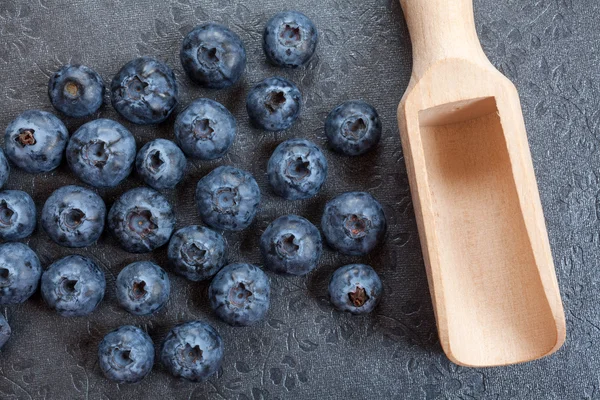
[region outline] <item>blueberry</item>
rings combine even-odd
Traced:
[[[378,275],[369,265],[361,264],[350,264],[337,269],[334,273],[329,284],[329,295],[332,303],[339,311],[348,311],[353,314],[363,314],[370,313],[374,309],[381,299],[383,289],[381,281]]]
[[[328,243],[341,253],[351,255],[365,255],[375,248],[382,240],[385,235],[387,225],[385,215],[379,202],[371,194],[364,192],[349,192],[337,196],[326,204],[321,223],[321,227]]]
[[[175,76],[171,68],[160,61],[147,57],[142,57],[133,60],[123,66],[121,70],[116,74],[111,83],[112,105],[122,116],[131,122],[138,124],[156,124],[165,121],[175,108],[178,101],[178,87]]]
[[[64,151],[68,140],[68,132],[63,122],[51,113],[35,110],[30,110],[22,113],[8,125],[5,134],[5,146],[6,156],[19,168],[29,173],[35,173],[48,172],[58,167],[62,160]]]
[[[102,233],[105,225],[106,209],[104,202],[100,196],[88,189],[79,186],[71,185],[60,188],[53,192],[51,196],[47,199],[42,212],[41,222],[44,229],[50,238],[59,245],[70,247],[85,247],[95,243]]]
[[[270,224],[261,236],[260,248],[266,268],[274,272],[295,275],[305,275],[316,268],[322,252],[322,240],[319,231],[314,225],[304,218],[296,215],[286,215],[278,218]]]
[[[363,154],[374,148],[378,143],[380,139],[382,131],[382,125],[378,114],[374,107],[363,101],[357,100],[351,100],[343,103],[332,110],[327,117],[325,125],[325,132],[331,148],[337,152],[351,156],[355,156]]]
[[[65,65],[58,70],[49,80],[48,89],[49,98],[53,106],[65,115],[76,118],[89,116],[97,112],[103,102],[105,90],[104,82],[98,73],[88,67],[81,65]]]
[[[0,238],[6,241],[11,241],[25,238],[31,235],[35,228],[36,224],[36,207],[30,195],[25,192],[17,190],[6,190],[0,192]]]
[[[264,318],[268,310],[270,301],[270,286],[268,276],[258,267],[252,264],[239,263],[227,265],[216,274],[209,287],[209,295],[210,305],[220,319],[232,326],[247,326],[255,324]]]
[[[33,250],[26,245],[21,243],[6,243],[0,245],[0,304],[15,304],[24,302],[37,290],[42,272],[42,268],[39,259]]]
[[[153,262],[145,261],[130,263],[119,273],[116,282],[116,289],[118,301],[122,308],[134,315],[149,315],[162,308],[169,298],[170,290],[170,282],[168,276],[165,271]]]
[[[10,172],[10,167],[7,159],[2,149],[0,149],[0,190],[5,185],[8,179]]]
[[[165,197],[155,190],[145,187],[141,187],[127,191],[113,204],[108,215],[108,226],[122,248],[131,253],[142,253],[149,252],[163,245],[169,241],[175,225],[175,216],[172,207]]]
[[[170,373],[176,377],[181,377],[193,381],[204,381],[217,372],[221,365],[224,351],[222,338],[219,334],[210,324],[200,321],[191,321],[175,326],[167,335],[162,345],[161,354],[161,361]]]
[[[224,106],[217,102],[206,98],[200,98],[191,103],[177,118],[175,124],[175,137],[178,144],[188,156],[197,158],[203,160],[213,160],[224,156],[232,145],[236,135],[237,128],[235,118]]]
[[[80,255],[70,255],[56,261],[42,274],[41,283],[41,289],[42,297],[49,307],[64,317],[84,316],[93,312],[102,300],[104,296],[106,284],[104,273],[93,261]]]
[[[226,242],[222,235],[210,229],[197,225],[193,225],[178,230],[172,237],[169,244],[168,253],[168,257],[173,268],[176,273],[192,281],[200,281],[209,279],[217,273],[226,263]]]
[[[266,24],[263,35],[263,49],[268,60],[276,66],[294,68],[304,65],[310,60],[314,53],[318,42],[318,33],[316,28],[312,21],[305,15],[296,11],[289,11],[276,14]]]
[[[148,334],[139,328],[132,326],[122,326],[117,329],[107,334],[100,343],[98,349],[98,356],[100,368],[105,376],[109,379],[119,383],[133,383],[141,381],[145,376],[149,374],[154,363],[155,352],[153,343]]]
[[[0,349],[3,347],[10,338],[12,331],[10,326],[8,322],[4,316],[0,314]]]
[[[231,86],[240,79],[246,66],[246,53],[244,45],[239,36],[226,27],[215,23],[206,23],[195,28],[183,39],[180,55],[180,59],[184,70],[191,80],[205,87],[221,89]]]
[[[135,140],[130,132],[122,125],[114,121],[106,119],[98,119],[82,125],[72,136],[66,151],[68,163],[71,169],[78,178],[89,185],[97,187],[114,187],[123,181],[131,172],[136,150]]]
[[[313,142],[303,139],[291,139],[280,144],[273,153],[268,163],[267,170],[269,181],[276,194],[286,199],[291,200],[306,199],[314,196],[318,193],[326,179],[328,170],[328,164],[326,159],[322,152]]]
[[[295,84],[286,79],[278,77],[272,77],[264,80],[253,87],[247,95],[246,106],[250,121],[257,127],[269,131],[279,131],[287,129],[294,123],[300,114],[302,98],[300,91]]]
[[[238,231],[247,228],[252,222],[256,214],[260,200],[260,190],[253,176],[248,172],[229,166],[222,166],[216,168],[198,181],[196,192],[196,201],[199,213],[206,224],[216,229]]]
[[[185,156],[179,147],[171,141],[163,139],[156,139],[145,144],[138,153],[136,159],[136,168],[137,172],[148,185],[158,190],[163,189],[169,189],[173,188],[183,179],[187,163]]]

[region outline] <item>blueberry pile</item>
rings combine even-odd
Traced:
[[[188,157],[200,160],[222,159],[239,134],[235,117],[221,103],[199,97],[174,118],[173,141],[155,138],[138,150],[133,136],[125,126],[113,120],[96,119],[84,124],[71,135],[59,117],[45,111],[29,110],[16,117],[5,130],[4,151],[0,150],[0,189],[7,183],[11,165],[32,174],[51,171],[62,163],[64,155],[73,174],[86,186],[70,185],[58,189],[46,200],[41,213],[41,226],[50,239],[62,247],[79,248],[93,246],[106,228],[126,252],[147,253],[168,244],[169,270],[193,282],[211,280],[208,292],[209,304],[220,319],[232,326],[250,326],[263,320],[268,313],[271,293],[269,277],[259,266],[247,263],[228,264],[228,244],[221,232],[247,230],[260,211],[261,191],[253,175],[234,166],[219,166],[197,181],[195,196],[198,212],[205,226],[191,225],[174,232],[176,221],[174,207],[160,191],[172,189],[184,179]],[[92,259],[75,254],[56,260],[44,270],[34,250],[17,241],[29,237],[36,227],[36,206],[30,195],[20,190],[0,190],[0,263],[0,305],[24,303],[39,287],[46,305],[65,318],[90,315],[103,300],[106,287],[105,273]],[[384,240],[387,225],[382,205],[371,195],[360,191],[340,194],[328,202],[321,219],[321,230],[299,215],[281,215],[266,228],[259,242],[265,269],[273,273],[302,276],[318,268],[324,242],[342,254],[363,256],[371,252]],[[114,77],[109,88],[113,108],[129,123],[148,125],[161,123],[171,117],[179,101],[178,83],[172,69],[163,62],[146,56],[127,62]],[[183,40],[180,54],[181,66],[192,82],[207,88],[227,88],[240,80],[246,67],[246,49],[240,37],[225,26],[209,23],[194,28]],[[292,138],[277,145],[265,169],[273,193],[288,201],[309,199],[319,194],[328,177],[327,155],[312,141]],[[222,338],[214,327],[203,321],[192,321],[175,326],[164,340],[158,357],[172,375],[195,381],[205,380],[220,368],[224,350]],[[153,342],[145,331],[127,324],[106,335],[98,347],[99,366],[108,379],[121,383],[139,382],[152,370],[155,354]],[[308,64],[316,49],[319,35],[311,19],[298,12],[281,12],[270,18],[263,33],[263,48],[268,61],[281,68],[297,68]],[[358,156],[376,147],[381,135],[381,122],[374,107],[358,100],[343,103],[330,112],[324,127],[331,149],[348,156]],[[254,86],[247,95],[246,107],[251,124],[268,132],[290,129],[302,111],[302,93],[295,83],[280,77],[268,77]],[[117,303],[132,315],[151,315],[164,307],[172,290],[168,273],[162,267],[148,260],[128,264],[116,277]],[[92,116],[102,107],[105,83],[95,71],[82,65],[64,65],[49,79],[48,94],[53,107],[65,116],[76,118]],[[364,264],[349,264],[335,271],[328,286],[331,303],[339,310],[360,314],[371,312],[382,298],[382,284],[374,268]],[[109,208],[93,188],[118,187],[134,169],[147,186],[125,191]],[[8,341],[12,329],[0,314],[0,348]]]

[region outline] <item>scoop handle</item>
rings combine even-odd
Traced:
[[[418,79],[432,66],[442,60],[452,58],[464,59],[491,66],[481,47],[475,27],[473,7],[473,0],[400,0],[411,38],[413,49],[413,76]]]

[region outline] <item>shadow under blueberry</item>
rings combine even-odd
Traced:
[[[247,78],[244,74],[241,79],[232,86],[222,90],[211,90],[209,93],[217,95],[218,93],[219,100],[232,114],[236,115],[243,112],[245,113],[246,95],[247,91],[246,86],[250,83],[246,82]],[[241,128],[238,121],[238,135]]]
[[[189,302],[195,317],[199,317],[204,320],[207,316],[211,316],[213,312],[209,302],[208,290],[212,279],[196,282],[189,281],[181,277],[175,277],[171,275],[173,278],[171,279],[172,289],[176,289],[183,290],[184,285],[189,289],[184,292],[189,293]],[[174,299],[170,299],[174,304]]]
[[[442,353],[438,340],[434,314],[428,289],[425,266],[417,264],[406,264],[388,265],[391,258],[398,259],[394,254],[390,257],[385,242],[368,256],[362,257],[345,256],[336,253],[324,243],[324,252],[319,267],[308,276],[307,285],[309,295],[317,301],[320,309],[326,312],[341,313],[333,308],[328,297],[328,285],[334,271],[344,265],[355,263],[364,263],[372,266],[380,276],[384,285],[384,290],[381,302],[370,315],[358,316],[348,314],[348,318],[362,321],[360,325],[371,326],[374,331],[382,334],[388,346],[398,345],[400,349],[415,346],[428,353]],[[407,282],[407,287],[397,286],[402,282]],[[393,287],[389,286],[390,281],[397,284]]]
[[[234,255],[231,250],[228,254],[228,263],[237,262],[242,262],[246,261],[248,262],[255,261],[249,259],[249,255],[254,255],[256,249],[258,249],[262,232],[259,228],[259,218],[256,218],[248,228],[239,232],[233,232],[225,234],[227,241],[230,245],[229,249],[233,250],[232,244],[237,244],[237,252],[246,256],[240,259],[238,255]]]

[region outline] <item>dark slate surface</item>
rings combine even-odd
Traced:
[[[411,75],[410,42],[397,0],[297,0],[292,6],[313,18],[322,34],[317,56],[305,70],[280,70],[266,65],[260,44],[261,28],[272,14],[288,7],[289,2],[181,0],[1,0],[0,7],[0,126],[4,127],[21,111],[32,108],[51,110],[45,88],[50,73],[68,61],[91,65],[108,81],[126,61],[143,54],[161,58],[175,68],[183,92],[180,108],[201,95],[222,101],[238,119],[240,132],[231,152],[222,161],[191,163],[185,183],[167,195],[177,207],[178,227],[200,222],[192,199],[196,181],[217,165],[235,165],[254,172],[264,195],[261,212],[252,227],[241,234],[228,234],[232,261],[260,262],[256,244],[269,221],[285,213],[299,213],[317,224],[326,199],[347,190],[369,190],[384,204],[390,223],[386,246],[365,258],[342,257],[327,249],[317,272],[303,278],[272,277],[273,299],[268,319],[257,327],[234,329],[214,319],[208,308],[206,284],[193,284],[172,275],[173,294],[166,308],[153,317],[132,317],[117,307],[113,285],[120,268],[135,260],[154,260],[165,267],[165,249],[139,256],[124,253],[106,233],[97,245],[80,252],[95,259],[107,273],[107,298],[90,318],[64,319],[47,310],[38,293],[24,305],[3,308],[15,333],[0,355],[0,399],[177,399],[437,399],[600,399],[599,359],[600,315],[599,311],[600,209],[600,29],[600,2],[579,0],[475,0],[477,27],[486,51],[493,63],[512,79],[520,91],[533,156],[568,321],[568,341],[555,356],[524,365],[491,369],[464,369],[447,362],[438,343],[394,112]],[[104,334],[122,324],[136,324],[149,332],[157,345],[175,323],[198,318],[210,320],[225,338],[226,354],[223,369],[204,385],[173,380],[159,364],[142,383],[132,386],[112,384],[101,376],[96,359],[96,347]],[[272,195],[265,178],[266,163],[272,149],[285,138],[306,137],[325,147],[323,122],[330,108],[350,98],[364,98],[380,111],[385,131],[378,151],[354,160],[327,152],[331,174],[321,194],[313,200],[286,203]],[[183,74],[177,58],[181,37],[197,23],[212,20],[228,25],[244,39],[250,56],[244,81],[233,88],[217,92],[196,88]],[[302,118],[288,132],[272,134],[249,128],[243,98],[251,84],[270,75],[281,75],[297,82],[306,99]],[[354,260],[370,263],[380,272],[387,294],[375,315],[355,318],[332,311],[325,297],[326,284],[334,269]],[[40,209],[51,192],[62,185],[78,183],[64,164],[56,172],[34,176],[14,171],[7,188],[28,190]],[[116,118],[134,132],[139,146],[155,137],[172,138],[172,119],[159,127],[138,127],[120,120],[108,105],[96,117]],[[44,266],[74,251],[56,246],[39,230],[27,241],[39,254]],[[117,189],[99,191],[109,206],[122,191],[143,184],[134,175]],[[85,121],[65,120],[71,132]]]

